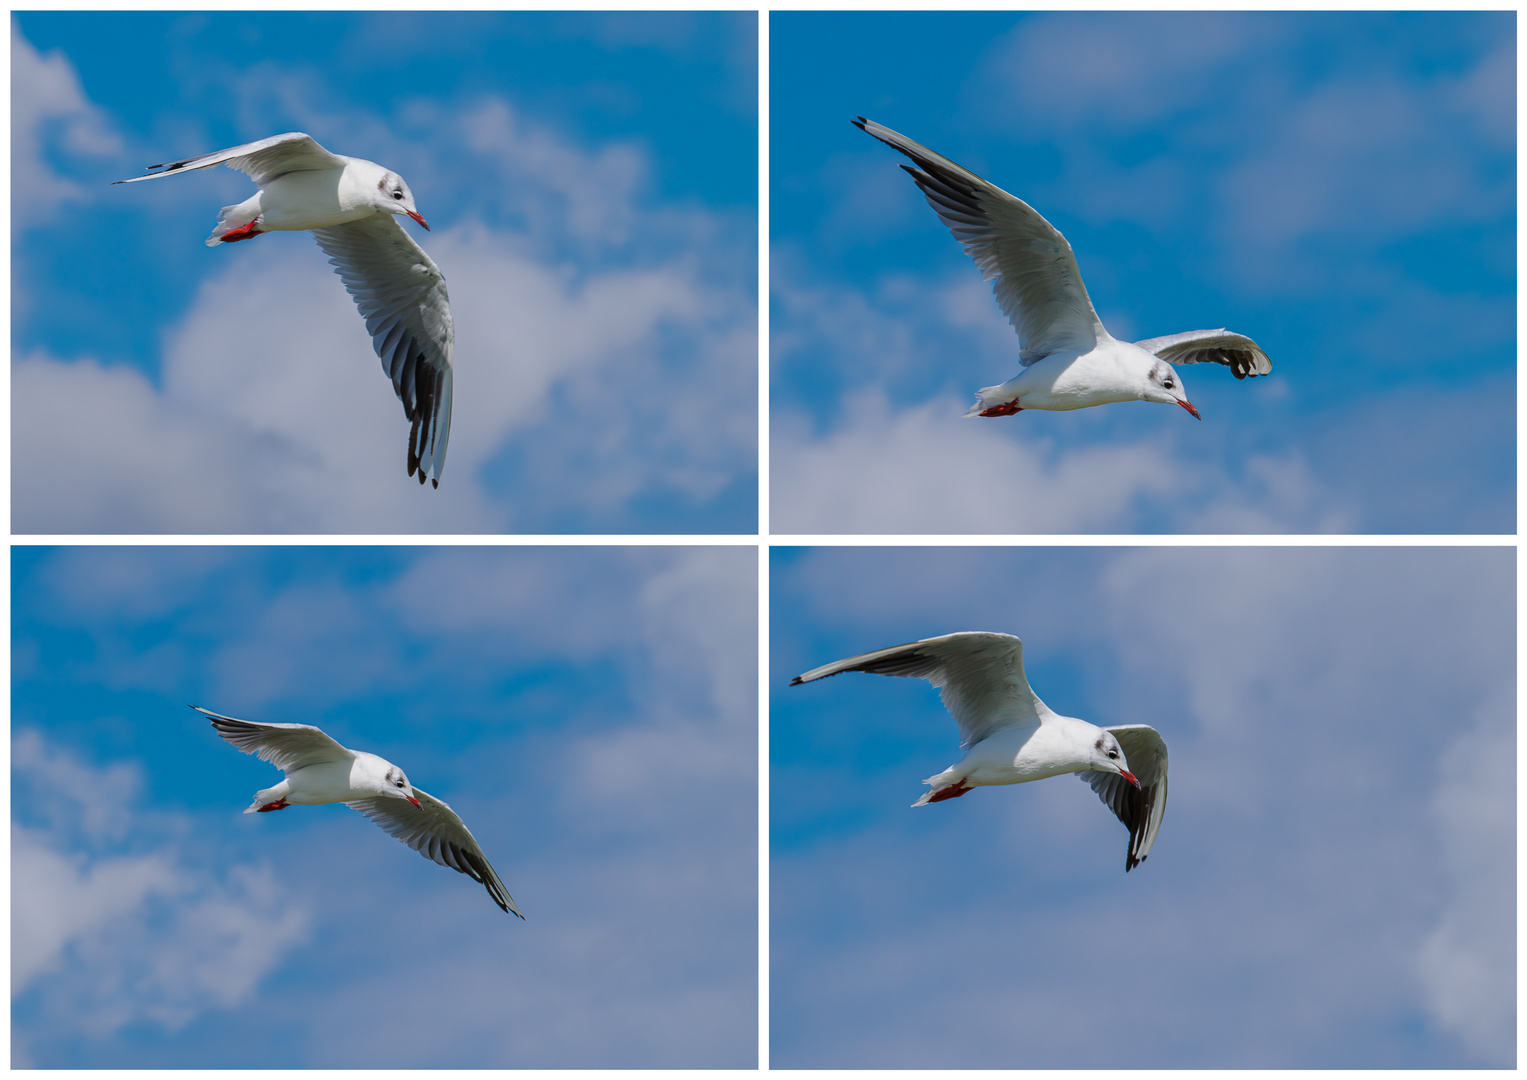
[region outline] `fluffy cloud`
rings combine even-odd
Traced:
[[[124,763],[96,769],[53,745],[35,731],[22,731],[12,743],[13,780],[29,797],[27,817],[37,822],[12,825],[12,997],[20,1017],[40,1011],[70,1020],[78,1037],[107,1038],[129,1024],[147,1022],[174,1031],[206,1011],[236,1007],[307,933],[308,915],[281,896],[274,873],[267,867],[237,867],[221,873],[200,863],[183,839],[190,823],[178,815],[138,811],[141,784],[136,768]],[[30,1063],[26,1037],[17,1034],[12,1064],[23,1067]]]

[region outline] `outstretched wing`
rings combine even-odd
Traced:
[[[486,859],[475,839],[457,814],[445,803],[414,786],[413,793],[422,805],[419,809],[403,799],[382,796],[351,801],[346,804],[369,818],[385,831],[436,863],[456,870],[483,884],[491,897],[503,910],[524,917],[498,876]]]
[[[197,706],[190,707],[208,717],[214,727],[223,738],[244,752],[254,754],[287,773],[314,764],[350,760],[354,754],[317,728],[310,725],[250,722],[221,715]]]
[[[289,172],[345,168],[347,158],[330,153],[304,132],[290,132],[234,147],[173,162],[149,166],[150,173],[114,183],[126,183],[158,178],[226,163],[230,167],[247,174],[258,185],[263,186],[270,181]]]
[[[1109,338],[1092,306],[1071,247],[1060,232],[1025,202],[895,131],[861,117],[854,124],[913,160],[917,167],[902,165],[926,196],[927,201],[993,285],[995,297],[1020,338],[1020,361],[1025,367],[1057,351],[1086,352]]]
[[[1168,754],[1164,741],[1156,730],[1146,725],[1125,725],[1106,728],[1118,741],[1131,770],[1141,785],[1138,790],[1116,773],[1094,770],[1079,771],[1078,777],[1086,781],[1131,833],[1126,858],[1126,873],[1145,860],[1160,829],[1167,797]]]
[[[436,487],[443,468],[450,428],[454,334],[448,291],[441,271],[391,214],[378,213],[344,225],[310,230],[356,302],[377,353],[412,424],[408,453],[408,475],[417,473],[421,485],[430,473]]]
[[[1236,378],[1254,377],[1270,373],[1271,367],[1269,357],[1249,337],[1220,329],[1198,330],[1144,340],[1134,343],[1139,347],[1174,365],[1182,365],[1206,362],[1219,363],[1230,367]]]
[[[1035,722],[1043,705],[1028,684],[1023,666],[1022,643],[1018,637],[999,633],[961,632],[879,650],[819,667],[791,680],[793,686],[849,671],[927,679],[941,690],[942,700],[959,725],[963,748],[969,748],[1003,727]]]

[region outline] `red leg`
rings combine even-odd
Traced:
[[[271,803],[267,804],[258,808],[257,812],[267,812],[287,808],[289,803],[284,799]]]
[[[942,789],[932,794],[929,798],[929,803],[960,797],[974,788],[967,786],[964,777],[957,784]]]
[[[983,417],[990,417],[1012,415],[1023,410],[1017,403],[1018,398],[1013,401],[986,409],[978,414]]]
[[[242,226],[233,229],[222,235],[220,239],[224,242],[234,242],[251,238],[258,235],[261,230],[256,229],[257,219]]]

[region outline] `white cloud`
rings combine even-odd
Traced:
[[[120,140],[100,110],[86,99],[75,70],[62,51],[40,54],[22,35],[13,19],[11,23],[11,221],[16,232],[51,220],[65,204],[87,199],[85,187],[65,177],[49,160],[55,153],[74,158],[102,157],[120,151]]]
[[[877,389],[861,393],[841,426],[815,439],[799,420],[776,421],[772,466],[773,528],[781,533],[951,533],[1112,531],[1129,518],[1138,497],[1169,492],[1177,481],[1164,453],[1147,446],[1091,447],[1056,455],[1054,439],[1038,436],[1025,445],[991,430],[991,421],[964,419],[959,403],[945,397],[906,409],[894,409]]]
[[[149,1022],[177,1031],[203,1011],[236,1006],[307,932],[307,914],[285,901],[270,869],[234,868],[223,873],[200,864],[182,845],[190,823],[171,813],[143,813],[132,808],[140,786],[136,766],[121,763],[100,770],[51,745],[34,731],[22,731],[13,742],[15,782],[41,796],[27,805],[42,824],[12,824],[12,997],[18,1006],[36,1003],[56,1020],[67,1017],[79,1036],[104,1036],[132,1023]],[[13,1059],[24,1063],[28,1051],[18,1040]],[[128,853],[113,852],[125,842]]]
[[[1457,1036],[1487,1067],[1514,1068],[1516,1033],[1515,863],[1510,854],[1517,848],[1514,828],[1516,783],[1514,735],[1508,719],[1514,714],[1514,695],[1505,687],[1499,697],[1478,710],[1473,725],[1450,744],[1439,761],[1440,780],[1430,800],[1439,830],[1446,878],[1446,897],[1434,930],[1422,941],[1416,961],[1427,1009],[1441,1027]]]
[[[752,418],[744,363],[751,345],[751,315],[738,296],[702,283],[692,267],[675,264],[592,275],[585,280],[523,256],[510,237],[465,225],[431,243],[433,255],[448,270],[458,331],[456,395],[447,476],[440,489],[420,491],[403,474],[407,425],[349,298],[312,245],[278,236],[264,254],[248,254],[202,287],[189,314],[170,335],[159,388],[134,370],[35,354],[17,363],[13,383],[14,508],[17,531],[363,531],[399,532],[512,530],[523,517],[514,499],[486,483],[479,470],[518,439],[571,412],[596,419],[608,444],[589,462],[567,432],[549,431],[538,446],[542,501],[579,496],[615,508],[641,494],[671,492],[700,501],[720,489],[750,460],[747,422],[719,425],[722,418]],[[646,427],[663,437],[652,454],[629,453]],[[672,334],[689,340],[670,354]]]

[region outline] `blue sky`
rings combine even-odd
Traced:
[[[13,17],[13,509],[18,532],[753,532],[756,528],[757,199],[756,18],[755,13],[44,13]],[[310,237],[280,234],[212,250],[202,244],[219,208],[253,192],[247,177],[221,168],[149,185],[109,186],[156,163],[290,130],[305,130],[333,151],[383,162],[406,178],[433,232],[415,234],[446,275],[456,324],[456,399],[446,479],[438,491],[421,492],[405,478],[406,423],[351,300]]]
[[[757,553],[747,548],[116,548],[14,549],[12,683],[12,1064],[42,1067],[753,1067],[757,1049]],[[384,755],[462,815],[526,915],[526,922],[500,912],[477,882],[427,861],[346,807],[297,807],[276,814],[243,815],[252,795],[281,774],[223,742],[187,702],[252,720],[315,723],[346,745]]]
[[[772,526],[776,533],[924,532],[1513,532],[1515,527],[1515,13],[1060,13],[789,13],[771,16]],[[963,420],[974,391],[1016,374],[1018,342],[975,269],[900,168],[901,156],[849,125],[861,113],[922,142],[1029,202],[1069,238],[1104,325],[1125,340],[1222,325],[1255,338],[1273,359],[1272,377],[1245,383],[1204,364],[1183,370],[1186,387],[1205,420],[1143,403],[994,420]]]
[[[771,1065],[781,1068],[1095,1068],[1512,1067],[1515,1062],[1515,554],[1513,548],[774,549],[771,573]],[[1125,875],[1126,831],[1086,786],[1069,777],[978,792],[913,811],[924,779],[959,759],[957,729],[925,681],[850,674],[789,689],[790,676],[858,652],[958,630],[997,630],[1022,636],[1031,685],[1053,710],[1104,724],[1150,723],[1171,751],[1170,802],[1149,860]]]

